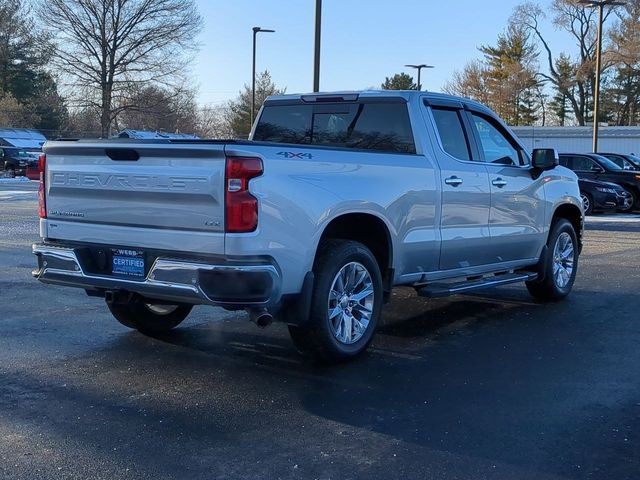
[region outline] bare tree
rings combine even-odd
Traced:
[[[132,84],[154,84],[168,86],[178,82],[190,60],[197,45],[196,38],[202,27],[202,19],[197,10],[193,0],[40,0],[38,11],[44,24],[54,37],[58,47],[55,52],[55,67],[68,78],[79,107],[99,109],[100,113],[101,136],[108,137],[112,123],[119,113],[133,107],[127,96]]]
[[[234,133],[230,124],[230,120],[232,116],[227,105],[209,105],[201,108],[198,113],[198,124],[196,132],[201,138],[234,138]]]
[[[467,64],[462,71],[456,71],[450,81],[443,88],[444,92],[452,95],[456,95],[472,99],[487,104],[489,101],[490,95],[489,88],[487,84],[489,75],[487,67],[481,62],[476,60]]]
[[[179,87],[170,89],[152,85],[142,86],[136,84],[131,92],[127,94],[126,102],[131,106],[119,114],[114,121],[114,126],[119,130],[126,128],[137,130],[146,130],[175,133],[194,133],[197,126],[197,111],[195,99],[195,92],[191,89]]]
[[[560,62],[569,58],[566,54],[554,55],[553,51],[542,30],[541,21],[546,15],[543,9],[537,4],[533,2],[527,2],[517,7],[510,21],[529,30],[536,36],[543,49],[546,60],[547,71],[539,72],[539,76],[553,85],[560,95],[568,101],[579,125],[585,125],[589,111],[589,102],[593,97],[595,74],[596,26],[597,13],[595,9],[587,8],[576,0],[554,0],[552,6],[554,25],[566,31],[574,38],[578,51],[577,58],[572,59],[571,77],[564,75],[568,70],[560,68]],[[613,62],[604,60],[603,71],[611,66]],[[608,8],[606,12],[607,17],[611,14],[612,10]],[[609,56],[605,53],[605,59]]]

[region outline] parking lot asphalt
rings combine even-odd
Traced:
[[[398,289],[383,314],[384,323],[367,355],[352,363],[330,368],[311,364],[298,357],[282,324],[260,331],[244,315],[199,306],[177,330],[160,338],[149,338],[120,326],[109,314],[104,303],[77,290],[41,285],[30,276],[34,264],[29,245],[38,239],[34,183],[0,185],[0,478],[131,479],[358,479],[635,479],[640,478],[640,224],[639,216],[600,216],[590,218],[575,291],[564,303],[537,305],[520,285],[438,300],[419,299],[411,290]]]

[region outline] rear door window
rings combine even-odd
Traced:
[[[415,153],[416,149],[406,103],[350,103],[311,105],[304,104],[290,106],[266,105],[257,126],[253,139],[257,141],[319,145],[398,153]]]
[[[432,111],[440,139],[444,150],[450,155],[458,159],[468,161],[472,159],[470,146],[459,111],[454,109],[448,109],[432,107]]]

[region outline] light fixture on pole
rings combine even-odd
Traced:
[[[625,5],[625,2],[614,0],[580,0],[577,2],[588,7],[598,8],[598,26],[597,37],[596,60],[596,67],[594,93],[593,130],[593,152],[598,153],[599,116],[600,104],[600,88],[602,64],[602,47],[604,16],[604,9],[607,5],[612,7]]]
[[[315,29],[314,52],[313,88],[313,92],[319,92],[320,76],[320,61],[321,39],[321,24],[322,4],[322,0],[316,0],[315,13]]]
[[[418,70],[417,90],[421,90],[421,71],[423,68],[430,69],[435,68],[434,66],[423,64],[416,65],[412,64],[405,65],[405,67],[408,67],[413,68]]]
[[[272,33],[276,30],[267,29],[263,29],[259,27],[253,27],[253,49],[252,72],[252,98],[250,118],[251,125],[252,127],[255,117],[255,94],[256,72],[256,38],[258,33],[262,32],[267,33]]]

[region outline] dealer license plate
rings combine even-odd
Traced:
[[[123,275],[133,277],[144,277],[145,273],[145,269],[144,252],[139,250],[121,249],[112,249],[112,273],[116,275]]]

